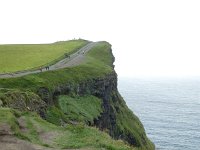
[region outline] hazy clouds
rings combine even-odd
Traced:
[[[199,67],[200,61],[199,57],[200,45],[200,2],[196,1],[182,0],[170,0],[166,1],[158,0],[150,0],[152,1],[142,0],[138,1],[134,0],[83,0],[21,0],[2,0],[0,3],[0,43],[47,43],[62,40],[66,40],[74,38],[82,38],[95,41],[102,40],[108,40],[113,46],[113,50],[116,57],[116,70],[120,76],[139,76],[143,75],[150,76],[161,76],[165,75],[169,76],[190,75],[200,75],[200,71]]]

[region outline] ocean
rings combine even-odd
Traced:
[[[119,78],[118,83],[118,87],[119,91],[126,102],[128,106],[140,119],[143,124],[146,131],[147,135],[155,144],[157,150],[200,150],[200,78],[175,79],[163,79],[145,79],[123,78]]]

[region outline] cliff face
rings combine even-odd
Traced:
[[[154,146],[149,140],[146,136],[143,126],[137,117],[130,111],[122,97],[120,95],[117,88],[117,73],[113,72],[102,78],[95,78],[82,82],[74,84],[63,84],[59,86],[55,87],[54,91],[52,92],[45,88],[41,88],[38,90],[38,94],[47,104],[52,105],[56,104],[57,100],[60,95],[79,95],[77,96],[91,95],[95,96],[101,99],[102,103],[103,113],[101,113],[100,117],[94,119],[93,123],[89,125],[96,125],[99,129],[107,131],[113,138],[117,139],[121,139],[136,147],[140,147],[144,149],[154,149]]]

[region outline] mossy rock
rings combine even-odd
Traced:
[[[3,103],[0,99],[0,107],[4,106],[3,105]]]
[[[27,91],[11,90],[6,92],[2,94],[1,93],[0,100],[0,106],[8,107],[16,109],[22,111],[34,111],[38,113],[40,113],[45,110],[46,106],[46,103],[43,101],[41,99],[38,95],[32,92]]]

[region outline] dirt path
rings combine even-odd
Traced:
[[[69,134],[65,131],[66,132],[63,132],[60,130],[50,131],[46,131],[36,124],[34,124],[36,131],[41,141],[40,145],[38,144],[31,143],[30,141],[20,139],[17,137],[15,135],[9,123],[4,123],[0,122],[0,150],[95,150],[93,148],[89,148],[71,149],[72,148],[66,149],[68,148],[64,149],[62,147],[62,145],[58,145],[55,143],[54,142],[57,137],[62,136],[63,136],[63,133],[65,134]],[[27,124],[26,119],[23,115],[22,117],[18,118],[17,121],[19,125],[20,132],[26,134],[24,133],[30,134],[30,128],[27,128]],[[45,146],[41,144],[43,143],[44,144],[49,145],[49,147],[45,147]]]
[[[0,149],[3,150],[57,150],[55,149],[49,148],[34,144],[27,141],[22,140],[10,135],[3,135],[5,136],[0,136]]]
[[[12,78],[24,76],[30,74],[40,73],[41,71],[44,72],[52,70],[55,70],[63,68],[68,67],[76,66],[80,64],[84,61],[85,55],[88,51],[92,49],[94,46],[98,44],[98,42],[92,42],[88,44],[81,48],[76,52],[72,54],[68,57],[58,62],[57,63],[50,66],[49,65],[49,69],[47,70],[44,68],[42,68],[42,70],[37,69],[39,70],[29,71],[23,71],[15,73],[0,74],[0,78]]]

